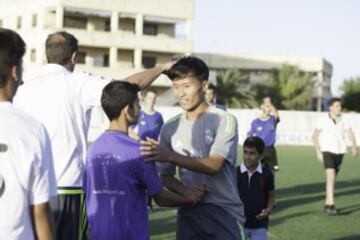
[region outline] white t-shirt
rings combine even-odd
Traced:
[[[336,154],[345,154],[347,146],[346,139],[347,130],[351,129],[345,117],[341,116],[337,123],[335,124],[328,114],[322,117],[317,123],[315,128],[320,130],[319,142],[321,151],[324,152],[330,152]]]
[[[0,102],[0,179],[0,239],[23,239],[29,240],[33,239],[33,233],[29,208],[30,206],[48,202],[51,197],[56,195],[56,183],[53,165],[50,141],[44,126],[26,114],[17,109],[8,102]]]
[[[104,77],[93,76],[87,73],[81,72],[70,72],[62,66],[55,64],[49,64],[44,66],[40,75],[26,82],[20,87],[14,100],[14,104],[44,124],[49,134],[51,141],[56,176],[59,187],[81,186],[87,147],[86,139],[90,121],[91,109],[95,106],[100,105],[100,99],[103,87],[112,80],[102,78]]]

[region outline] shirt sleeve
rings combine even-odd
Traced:
[[[100,106],[100,101],[103,88],[109,83],[110,83],[112,79],[107,78],[100,76],[93,75],[89,73],[83,72],[77,72],[72,74],[72,76],[77,83],[78,85],[78,91],[77,93],[79,96],[81,104],[86,108],[84,109],[91,109],[91,108],[96,106]]]
[[[147,189],[148,195],[153,196],[162,191],[163,187],[163,186],[159,177],[156,171],[155,164],[156,163],[151,163],[145,162],[143,158],[142,158],[137,161],[137,168],[136,172],[138,177],[145,187]]]
[[[29,195],[30,204],[33,205],[40,204],[49,201],[51,197],[56,196],[57,192],[57,185],[54,170],[52,154],[50,140],[48,135],[44,127],[41,127],[39,133],[39,144],[38,151],[32,164],[32,172],[30,182],[30,197]]]
[[[247,134],[249,136],[253,136],[253,135],[255,131],[255,126],[254,128],[255,124],[255,122],[254,124],[255,120],[251,122],[250,129]]]
[[[176,165],[166,162],[158,162],[156,163],[157,171],[161,174],[174,176],[176,173]],[[171,144],[171,140],[169,134],[166,133],[166,127],[164,128],[162,128],[160,132],[160,144],[161,146],[172,150]]]
[[[209,155],[219,155],[221,156],[232,164],[236,164],[237,153],[238,137],[238,132],[237,121],[235,117],[231,114],[227,113],[220,121],[219,125],[217,129],[215,138],[213,143],[211,147]]]

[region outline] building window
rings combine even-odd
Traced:
[[[17,19],[16,24],[16,28],[19,29],[21,28],[22,24],[22,20],[21,16],[18,16]]]
[[[143,56],[142,59],[142,64],[143,68],[151,68],[155,67],[156,63],[156,57]]]
[[[83,17],[67,16],[65,16],[64,19],[64,27],[72,28],[85,29],[87,28],[87,18]]]
[[[86,53],[87,52],[79,51],[76,56],[76,62],[79,64],[85,64],[86,62]]]
[[[104,29],[106,32],[110,32],[111,28],[111,23],[110,18],[106,18],[108,19],[105,19],[105,25]]]
[[[96,67],[108,67],[109,65],[109,55],[107,54],[103,54],[105,55],[100,56],[102,55],[94,57],[93,61],[93,65]]]
[[[146,35],[151,35],[156,36],[158,32],[158,25],[153,23],[144,23],[143,30],[143,34]]]
[[[31,62],[35,62],[36,60],[36,49],[31,49],[30,56],[30,60]]]
[[[32,24],[31,22],[32,26],[32,27],[36,27],[37,25],[37,16],[38,15],[34,14],[32,16]]]

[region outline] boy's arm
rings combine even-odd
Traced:
[[[274,206],[275,200],[275,195],[274,191],[269,191],[268,193],[268,197],[267,204],[266,208],[262,210],[262,212],[256,216],[256,219],[259,220],[263,220],[267,218],[270,214],[270,213]]]
[[[318,159],[322,164],[323,162],[323,156],[321,152],[319,141],[319,138],[320,130],[316,128],[315,127],[312,138],[316,153]]]
[[[141,146],[142,155],[149,156],[145,161],[151,161],[168,162],[187,169],[192,171],[206,174],[211,175],[216,174],[221,168],[225,160],[222,156],[218,155],[212,155],[208,157],[202,158],[198,158],[185,156],[169,150],[159,145],[156,141],[152,139],[148,139],[147,141],[142,141],[142,148]]]
[[[54,233],[54,229],[53,224],[51,212],[48,202],[40,204],[32,205],[30,208],[35,238],[35,239],[44,240],[51,240],[55,239]]]
[[[168,62],[168,63],[140,72],[127,77],[125,80],[131,83],[136,84],[142,89],[146,88],[148,86],[161,74],[165,71],[169,70],[171,67],[175,62]]]
[[[356,139],[354,134],[351,128],[349,128],[348,131],[348,135],[352,144],[351,152],[354,159],[355,158],[356,158],[358,154],[358,152],[356,144]]]
[[[204,188],[200,186],[197,186],[192,188],[185,191],[186,195],[180,195],[180,194],[164,190],[164,189],[155,195],[153,196],[156,202],[159,206],[166,207],[173,207],[185,205],[189,206],[193,206],[201,200],[205,193],[205,192]]]

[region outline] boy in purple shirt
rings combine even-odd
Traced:
[[[146,205],[146,191],[161,206],[168,206],[193,205],[199,201],[204,193],[204,188],[200,186],[195,186],[184,196],[165,191],[157,174],[153,163],[146,163],[140,153],[140,144],[128,136],[128,129],[130,125],[136,123],[140,108],[137,93],[140,89],[135,85],[125,82],[114,81],[108,84],[103,90],[101,104],[110,121],[110,126],[90,147],[88,154],[83,186],[86,196],[87,214],[90,226],[90,239],[132,239],[136,240],[149,239],[148,215]]]
[[[146,140],[147,137],[157,140],[158,140],[160,133],[161,128],[164,123],[163,120],[161,113],[155,110],[155,105],[157,97],[157,95],[156,91],[151,89],[146,92],[144,100],[144,104],[143,108],[140,112],[138,119],[137,130],[137,134],[141,139]]]
[[[251,124],[251,127],[248,133],[248,137],[252,136],[255,137],[255,136],[259,137],[264,141],[265,145],[265,149],[262,160],[261,160],[263,164],[267,165],[272,171],[278,171],[279,167],[276,150],[274,146],[276,139],[276,131],[277,125],[280,121],[278,112],[272,103],[270,97],[265,97],[261,106],[262,112],[261,116],[253,120]]]

